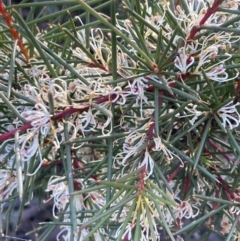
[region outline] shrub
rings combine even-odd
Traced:
[[[6,7],[0,2],[0,10],[3,20],[1,24],[1,59],[0,108],[1,114],[0,139],[1,143],[0,194],[1,203],[14,201],[19,197],[22,201],[20,214],[25,203],[35,195],[41,199],[54,201],[53,212],[54,221],[44,226],[45,230],[38,240],[44,240],[55,226],[59,225],[63,228],[56,238],[67,240],[159,240],[164,229],[171,240],[188,239],[203,226],[207,229],[200,240],[206,240],[213,231],[227,241],[239,238],[239,163],[240,159],[239,114],[240,83],[238,78],[239,72],[239,21],[238,0],[224,1],[184,0],[172,1],[124,1],[123,6],[127,19],[118,18],[115,0],[95,5],[98,1],[64,1],[42,1],[30,3],[23,1],[19,5]],[[45,14],[43,6],[61,6],[63,10]],[[109,5],[111,10],[111,17],[97,11]],[[84,8],[85,13],[72,19],[71,12]],[[27,18],[23,20],[19,11],[30,6]],[[47,21],[49,26],[42,31],[35,25]],[[64,23],[60,20],[67,15],[69,20]],[[193,222],[186,223],[186,218]],[[96,19],[91,21],[91,15]]]

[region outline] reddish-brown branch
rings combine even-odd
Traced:
[[[18,43],[17,43],[21,51],[25,57],[28,62],[29,58],[28,52],[26,48],[23,43],[23,41],[20,35],[17,31],[13,26],[13,22],[11,16],[6,11],[3,2],[0,0],[0,13],[4,18],[9,28],[9,30],[11,33],[14,39],[18,41]]]
[[[78,108],[76,108],[72,107],[68,109],[61,111],[55,114],[55,116],[51,119],[56,120],[60,120],[64,118],[65,117],[77,112],[81,113],[88,110],[89,108],[89,103],[84,103]],[[8,139],[13,137],[16,132],[19,131],[20,133],[26,131],[31,128],[32,128],[32,126],[30,122],[29,122],[20,127],[8,132],[1,135],[0,136],[0,142],[2,142]],[[110,101],[116,98],[116,94],[110,94],[112,95],[103,96],[99,97],[93,100],[98,104],[104,103],[105,102]],[[153,91],[155,87],[154,86],[150,86],[145,90],[149,91]],[[151,128],[153,133],[153,130],[155,125],[153,124],[152,123],[150,130]],[[150,140],[152,135],[151,136],[149,131],[149,135],[148,140]],[[161,105],[161,101],[160,99],[160,103]]]
[[[220,4],[221,4],[222,0],[215,0],[211,8],[208,9],[208,10],[199,23],[199,26],[194,26],[191,31],[188,37],[187,42],[189,42],[194,39],[195,36],[200,29],[200,25],[201,26],[208,20],[211,15],[215,13]]]
[[[29,122],[20,127],[5,133],[1,135],[0,136],[0,142],[2,142],[13,137],[17,131],[22,132],[26,131],[27,130],[32,127],[31,123]]]
[[[86,107],[80,108],[74,108],[72,107],[68,109],[62,111],[53,117],[54,120],[60,120],[67,116],[71,115],[72,114],[78,112],[82,113],[83,111],[87,111],[89,107],[89,105],[84,106]]]
[[[49,162],[45,161],[47,162],[44,161],[41,166],[43,168],[45,168],[53,166],[61,165],[62,164],[62,160],[58,160],[51,162]]]
[[[52,119],[55,120],[60,120],[64,118],[65,117],[77,112],[81,113],[88,110],[89,109],[89,105],[87,102],[86,104],[81,106],[78,108],[70,107],[72,108],[67,109],[57,113]],[[0,135],[0,142],[2,142],[8,139],[13,137],[18,130],[21,134],[21,132],[24,132],[33,127],[31,124],[31,122],[27,122],[29,123],[26,123],[22,126],[6,133]],[[99,104],[103,103],[107,101],[111,101],[112,99],[116,98],[116,95],[114,94],[106,96],[99,97],[96,101]]]
[[[188,173],[185,180],[184,191],[184,196],[186,196],[186,195],[189,190],[190,184],[190,180],[189,175]]]
[[[153,134],[155,126],[155,124],[156,123],[152,122],[149,127],[147,134],[147,141],[149,141],[153,140]]]
[[[214,14],[219,6],[221,4],[222,0],[215,0],[211,8],[208,9],[208,10],[200,22],[200,26],[204,24],[212,14]]]
[[[183,167],[182,166],[178,166],[169,176],[167,180],[169,182],[181,171]]]
[[[227,184],[222,178],[221,176],[218,176],[218,180],[220,183],[220,184],[224,191],[226,195],[228,200],[230,201],[235,200],[234,192],[231,191],[229,186]]]
[[[17,131],[21,133],[22,132],[24,132],[33,127],[31,123],[32,122],[27,122],[29,123],[26,123],[22,126],[13,130],[8,132],[1,135],[0,136],[0,142],[2,142],[8,139],[13,137]],[[82,112],[88,109],[88,105],[87,107],[81,109],[77,108],[70,108],[63,111],[58,114],[53,118],[59,120],[68,115],[70,115],[76,112]]]
[[[216,151],[221,152],[221,156],[222,154],[228,161],[233,162],[235,158],[230,156],[231,155],[229,155],[225,153],[224,152],[221,147],[217,145],[210,139],[209,138],[209,143]]]
[[[218,202],[213,202],[213,210],[217,209],[218,207]],[[215,198],[219,198],[219,189],[217,188],[215,192]]]

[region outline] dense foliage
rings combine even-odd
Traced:
[[[200,240],[206,240],[213,231],[226,240],[239,239],[240,185],[239,175],[240,147],[240,125],[239,102],[240,98],[239,63],[240,16],[238,0],[218,0],[138,1],[124,1],[123,6],[127,19],[118,18],[115,0],[99,4],[95,1],[68,0],[64,1],[39,1],[33,2],[23,1],[14,7],[6,6],[0,0],[0,11],[2,18],[0,25],[0,116],[1,120],[0,131],[0,198],[2,205],[6,202],[13,202],[19,197],[22,201],[19,218],[24,204],[36,195],[45,202],[53,200],[53,221],[50,226],[46,224],[39,240],[45,240],[49,233],[58,224],[62,229],[56,238],[67,240],[114,240],[119,241],[134,240],[160,240],[164,229],[171,240],[187,240],[204,225],[207,230]],[[61,11],[45,12],[46,6],[61,7]],[[111,17],[98,12],[110,5]],[[73,18],[71,12],[84,9],[85,13]],[[21,17],[21,9],[30,9],[25,20]],[[48,27],[42,30],[37,27],[41,22],[48,22]],[[62,21],[67,15],[68,21]]]

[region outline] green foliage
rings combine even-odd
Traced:
[[[238,221],[240,200],[239,189],[240,134],[239,130],[240,118],[239,110],[240,88],[239,76],[240,39],[238,2],[234,0],[228,1],[181,0],[175,1],[124,1],[123,6],[127,19],[118,18],[116,1],[38,1],[30,3],[24,1],[13,7],[5,7],[0,1],[0,9],[3,19],[0,23],[0,101],[0,139],[1,143],[0,182],[0,203],[11,202],[20,197],[22,201],[19,218],[25,203],[37,195],[46,200],[52,199],[54,203],[53,212],[54,221],[43,226],[44,231],[38,240],[44,240],[55,226],[61,225],[62,229],[57,238],[65,236],[65,240],[115,240],[119,241],[160,240],[164,229],[170,240],[187,240],[204,226],[206,231],[201,240],[206,240],[213,231],[223,239],[233,240],[238,238],[240,229]],[[20,9],[30,8],[25,21],[21,16]],[[107,6],[111,9],[110,16],[98,12]],[[83,14],[72,18],[71,12],[84,9]],[[47,12],[48,6],[63,10]],[[46,29],[39,29],[40,23],[48,23]],[[188,219],[195,222],[184,222]]]

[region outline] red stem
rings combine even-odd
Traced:
[[[14,39],[18,40],[18,43],[17,43],[21,51],[25,57],[28,62],[29,58],[28,52],[24,45],[21,37],[17,30],[13,27],[13,22],[11,16],[6,11],[3,2],[0,0],[0,13],[4,18],[9,28],[9,30],[11,33]]]
[[[201,27],[208,19],[212,14],[214,14],[221,3],[223,1],[219,0],[215,0],[211,8],[208,9],[208,10],[201,20],[199,24],[199,26],[194,26],[191,31],[188,37],[187,42],[189,42],[194,39],[195,36],[200,29],[200,25]]]
[[[184,196],[186,196],[186,195],[189,190],[190,185],[190,181],[189,174],[187,174],[185,183],[184,188]]]
[[[210,138],[209,141],[209,142],[212,147],[217,151],[221,152],[221,156],[222,154],[228,161],[232,162],[236,159],[234,158],[233,158],[229,155],[223,152],[222,148],[214,143]]]
[[[213,202],[213,210],[217,209],[218,206],[218,202]],[[215,192],[215,198],[219,198],[219,189],[217,188]]]
[[[52,118],[55,120],[60,120],[67,116],[77,112],[81,113],[88,110],[89,108],[89,104],[87,103],[86,105],[80,108],[76,108],[72,107],[68,109],[64,110],[57,114]],[[22,126],[6,133],[0,135],[0,142],[2,142],[8,139],[13,137],[18,130],[20,133],[25,131],[33,127],[31,124],[31,122],[27,122],[29,123],[26,123]],[[95,101],[99,104],[108,101],[115,98],[116,96],[117,95],[113,94],[111,95],[100,97]]]
[[[169,175],[169,176],[167,180],[167,182],[169,182],[180,172],[183,167],[179,166]]]
[[[1,135],[0,136],[0,142],[1,142],[13,137],[17,131],[22,132],[23,132],[32,127],[31,122],[29,122],[24,125],[20,127],[8,132]]]
[[[209,8],[205,15],[200,22],[200,26],[204,24],[211,15],[214,14],[221,3],[223,1],[219,0],[215,0],[211,8]]]
[[[154,122],[150,124],[147,134],[147,141],[151,141],[153,138],[153,134],[155,126],[155,123]]]

